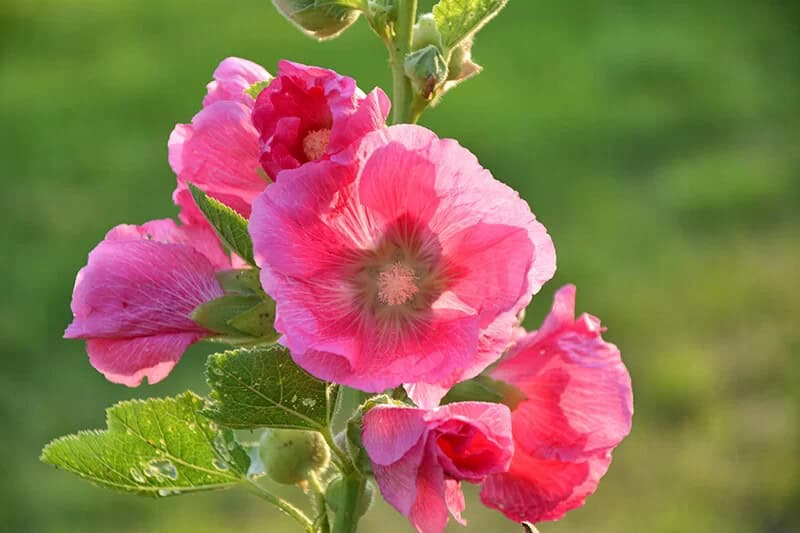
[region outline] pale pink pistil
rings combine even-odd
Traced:
[[[327,151],[330,139],[330,129],[320,129],[311,131],[304,137],[302,145],[304,154],[308,161],[314,161],[319,159],[324,156]]]
[[[406,303],[420,290],[415,283],[416,276],[413,269],[399,262],[395,262],[383,270],[379,273],[377,282],[378,286],[378,299],[383,303],[389,305],[401,305]]]

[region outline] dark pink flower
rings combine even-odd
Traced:
[[[276,179],[280,170],[296,168],[307,162],[327,157],[345,149],[369,132],[384,126],[391,104],[383,91],[377,88],[366,96],[357,88],[355,80],[326,69],[285,61],[279,62],[278,75],[258,96],[253,113],[253,122],[260,135],[261,147],[260,161],[264,169],[271,178]]]
[[[559,519],[568,511],[582,505],[586,497],[594,492],[611,461],[611,452],[630,431],[633,410],[631,381],[617,347],[603,340],[601,334],[604,330],[596,317],[586,314],[574,319],[575,286],[567,285],[558,291],[551,311],[540,329],[517,341],[507,356],[491,373],[492,378],[510,383],[520,390],[527,398],[515,407],[512,413],[515,454],[509,471],[491,476],[484,483],[480,496],[485,505],[499,510],[513,520],[534,522]]]
[[[223,292],[216,278],[216,272],[230,267],[230,261],[223,251],[215,234],[206,226],[179,227],[172,220],[155,220],[140,226],[123,225],[113,228],[89,255],[88,263],[77,275],[71,306],[75,318],[65,331],[65,338],[85,338],[91,364],[113,382],[137,387],[145,376],[150,384],[166,377],[189,345],[211,334],[193,321],[189,316],[197,306],[221,296]]]
[[[317,377],[375,393],[405,383],[418,406],[434,406],[454,382],[477,375],[500,355],[510,342],[517,315],[555,271],[555,253],[549,236],[517,193],[491,176],[468,150],[419,126],[399,125],[368,134],[341,165],[328,159],[287,171],[256,200],[249,226],[264,288],[278,302],[276,328],[298,364]]]
[[[265,188],[267,181],[258,161],[259,153],[258,133],[252,123],[251,115],[255,99],[244,91],[253,84],[271,79],[268,72],[258,65],[249,61],[237,58],[226,58],[213,73],[215,80],[208,84],[208,93],[203,102],[204,107],[192,120],[192,124],[178,124],[169,137],[169,162],[178,178],[178,185],[172,198],[181,208],[180,219],[187,224],[205,224],[205,219],[193,201],[186,184],[192,182],[206,193],[236,210],[245,217],[249,216],[252,199]]]
[[[460,485],[461,480],[479,484],[485,477],[507,470],[513,451],[509,411],[505,405],[477,402],[464,402],[451,404],[432,410],[392,406],[380,406],[370,409],[363,417],[363,443],[372,463],[376,481],[385,499],[407,518],[420,533],[442,533],[448,520],[448,510],[460,523],[465,524],[461,514],[465,507],[464,498]]]

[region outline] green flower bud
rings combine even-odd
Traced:
[[[273,0],[273,3],[280,13],[306,34],[318,40],[324,40],[334,38],[340,34],[356,21],[360,14],[359,10],[339,4],[330,3],[323,0]]]
[[[428,13],[419,17],[418,22],[414,25],[412,45],[411,50],[418,50],[432,44],[439,50],[443,49],[442,36],[436,24],[434,17],[432,13]]]
[[[441,52],[435,45],[429,45],[407,55],[404,62],[404,70],[406,75],[411,81],[415,91],[427,100],[432,98],[435,93],[447,79],[448,71],[446,61]]]
[[[290,485],[300,483],[308,478],[310,473],[322,470],[327,467],[330,459],[330,451],[321,434],[311,431],[280,429],[269,429],[262,436],[260,448],[261,457],[264,463],[265,470],[271,479],[278,483]]]
[[[335,513],[341,508],[344,497],[344,484],[341,476],[337,474],[329,483],[326,490],[325,496],[329,507]],[[374,503],[374,496],[375,490],[373,484],[367,480],[365,485],[365,489],[362,496],[355,507],[355,516],[360,517],[366,514]]]

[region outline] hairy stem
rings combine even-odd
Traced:
[[[333,528],[333,533],[355,533],[357,530],[359,518],[357,511],[362,498],[366,497],[365,495],[366,479],[357,472],[353,471],[343,476],[343,500],[336,515]]]
[[[397,0],[397,19],[394,26],[394,37],[386,42],[389,52],[393,78],[393,92],[392,96],[393,114],[393,123],[415,123],[419,115],[412,110],[414,96],[411,84],[404,71],[404,60],[411,48],[413,28],[416,18],[417,0]]]
[[[314,510],[316,514],[314,521],[315,529],[320,533],[330,533],[330,527],[325,498],[325,492],[317,475],[313,472],[308,479],[310,489],[312,493],[312,502]]]
[[[253,481],[248,481],[244,486],[251,493],[267,501],[276,507],[281,511],[292,518],[300,524],[307,533],[316,533],[312,521],[299,509],[290,503],[274,495]]]

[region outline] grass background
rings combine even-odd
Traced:
[[[665,2],[515,0],[479,37],[474,53],[486,72],[458,88],[422,121],[442,136],[459,138],[500,179],[519,189],[555,238],[560,270],[529,309],[528,327],[537,327],[557,286],[570,281],[578,285],[578,307],[602,317],[633,376],[636,410],[633,433],[617,450],[612,468],[586,506],[557,523],[541,525],[542,532],[787,532],[800,530],[798,406],[800,402],[800,303],[800,10],[795,2],[777,0]],[[166,382],[131,390],[108,383],[87,364],[83,343],[62,340],[74,275],[110,226],[176,215],[169,197],[175,182],[166,160],[166,138],[176,122],[187,122],[197,110],[215,65],[229,54],[250,58],[272,69],[279,57],[326,66],[355,77],[362,88],[391,87],[384,51],[362,20],[335,42],[319,44],[305,38],[277,15],[267,0],[222,3],[203,0],[1,0],[0,5],[0,230],[2,295],[0,303],[1,530],[19,532],[145,532],[293,532],[293,524],[244,492],[216,493],[153,501],[106,492],[37,462],[39,450],[51,438],[83,428],[103,427],[105,406],[122,399],[172,394],[187,388],[205,392],[202,369],[208,346],[193,347]],[[472,492],[466,515],[473,531],[518,531],[498,514],[482,508]],[[364,519],[362,531],[405,532],[411,528],[383,503]]]

